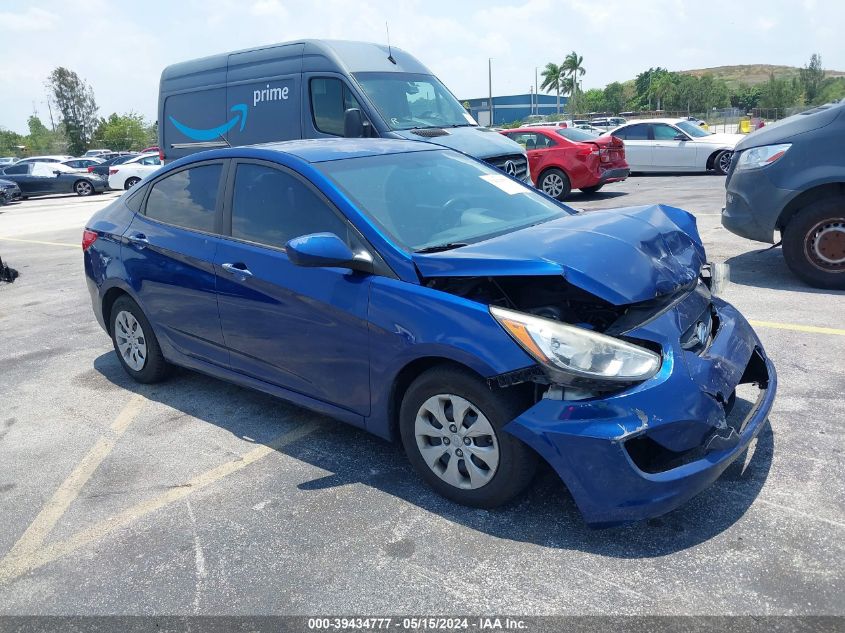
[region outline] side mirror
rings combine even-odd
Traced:
[[[286,247],[287,256],[293,264],[303,267],[327,267],[358,268],[354,255],[349,246],[336,235],[332,233],[315,233],[294,238],[287,242]]]
[[[360,109],[354,108],[349,108],[344,113],[344,137],[349,138],[362,138],[365,136],[364,123],[363,117]]]
[[[679,133],[675,135],[674,140],[679,141],[685,141],[689,140],[687,136],[683,133]]]
[[[59,176],[63,173],[59,170],[54,170],[53,172],[55,176]]]

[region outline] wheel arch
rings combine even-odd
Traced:
[[[111,311],[114,304],[121,296],[128,296],[134,300],[134,297],[126,290],[120,286],[113,286],[106,291],[101,302],[101,309],[103,320],[105,324],[107,333],[110,335],[112,334],[111,327]]]
[[[841,197],[845,198],[845,182],[830,182],[815,186],[802,192],[793,198],[786,204],[778,217],[775,228],[782,232],[789,222],[797,215],[800,210],[808,205],[823,199],[830,198]]]
[[[723,147],[715,150],[711,152],[707,159],[705,167],[708,170],[714,169],[714,165],[716,157],[723,152],[727,151],[730,152],[734,152],[735,150],[729,147]]]

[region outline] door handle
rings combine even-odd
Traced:
[[[231,274],[240,276],[243,278],[252,277],[253,275],[251,271],[247,268],[245,264],[241,263],[223,263],[221,266],[223,270]]]
[[[137,232],[132,234],[128,237],[129,241],[140,249],[142,249],[149,245],[149,241],[144,233]]]

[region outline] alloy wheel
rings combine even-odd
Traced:
[[[147,355],[146,338],[141,325],[132,313],[127,311],[120,311],[115,318],[115,337],[118,349],[124,361],[129,368],[135,371],[141,371],[146,363]]]
[[[556,197],[560,195],[564,188],[563,180],[557,173],[552,173],[545,176],[543,180],[542,186],[544,193],[552,197]]]
[[[725,174],[729,171],[732,159],[732,153],[726,151],[721,154],[718,159],[718,166],[721,172]]]
[[[75,189],[77,194],[81,196],[86,196],[91,194],[93,190],[92,186],[89,182],[85,181],[79,181],[76,185]]]
[[[439,394],[431,397],[423,403],[417,414],[415,422],[415,437],[418,450],[428,467],[442,480],[455,488],[466,489],[478,489],[490,482],[497,470],[500,457],[499,446],[493,426],[480,410],[464,398],[453,394]]]

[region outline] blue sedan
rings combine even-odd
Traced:
[[[656,205],[580,214],[484,163],[452,150],[418,142],[372,139],[326,139],[224,149],[196,154],[169,164],[91,218],[83,237],[84,263],[95,316],[110,337],[125,372],[141,383],[161,381],[175,364],[266,392],[402,443],[414,470],[440,494],[468,506],[492,507],[509,502],[527,488],[541,458],[555,469],[590,524],[611,524],[656,516],[676,507],[712,483],[763,428],[776,392],[776,372],[747,320],[710,291],[704,252],[693,217],[680,209]]]

